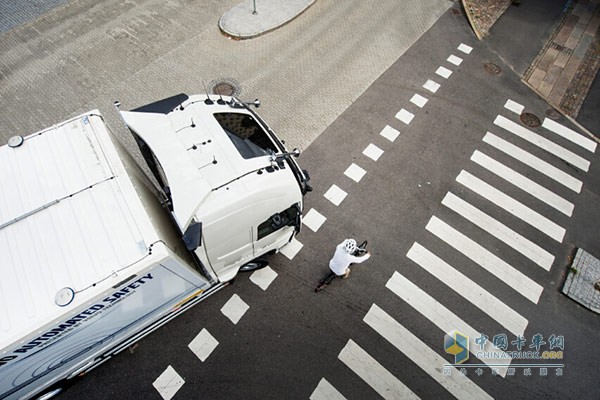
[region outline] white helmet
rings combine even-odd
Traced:
[[[353,239],[346,239],[344,242],[344,248],[347,253],[352,254],[356,251],[357,247],[357,242]]]

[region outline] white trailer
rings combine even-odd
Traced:
[[[0,398],[28,398],[56,392],[67,380],[82,375],[227,284],[241,270],[251,270],[266,265],[265,255],[276,252],[291,241],[300,228],[303,194],[310,190],[307,175],[300,169],[279,140],[247,105],[234,98],[180,95],[121,115],[136,139],[152,177],[145,176],[142,169],[111,134],[98,111],[92,111],[26,137],[16,136],[0,149],[0,389]]]

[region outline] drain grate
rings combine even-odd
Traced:
[[[485,63],[483,66],[484,70],[490,74],[497,75],[499,75],[500,74],[502,70],[501,69],[497,64],[491,63]]]
[[[238,97],[241,91],[240,84],[235,80],[231,78],[223,78],[216,80],[212,81],[209,85],[209,94]]]
[[[536,128],[540,126],[541,122],[539,118],[535,115],[531,113],[530,113],[525,112],[520,115],[520,120],[527,126],[532,128]]]

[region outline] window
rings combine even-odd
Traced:
[[[253,116],[248,114],[231,112],[232,113],[215,113],[214,116],[236,148],[244,159],[248,159],[276,153],[277,149],[274,144]]]
[[[265,221],[258,226],[258,234],[257,241],[280,229],[286,226],[291,226],[296,224],[299,216],[299,208],[298,204],[294,204],[289,208],[277,214],[272,215],[269,219]]]

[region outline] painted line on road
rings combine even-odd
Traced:
[[[268,266],[265,267],[258,270],[254,271],[250,277],[250,281],[257,285],[265,292],[270,285],[275,279],[279,275],[273,269]]]
[[[458,66],[462,63],[463,59],[459,57],[454,55],[450,55],[447,59],[447,61],[454,65]]]
[[[416,105],[420,108],[423,108],[428,101],[428,99],[418,94],[414,94],[410,100],[410,102]]]
[[[317,232],[326,220],[327,218],[312,207],[302,218],[302,223],[314,232]]]
[[[440,66],[436,71],[435,73],[440,76],[446,79],[452,74],[452,71],[442,66]]]
[[[353,163],[345,170],[344,175],[345,175],[354,181],[358,183],[363,178],[366,173],[366,170],[365,170],[359,166]]]
[[[233,294],[231,298],[227,301],[220,311],[229,319],[230,319],[233,324],[237,324],[241,318],[246,312],[249,308],[249,305],[242,300],[237,294]]]
[[[414,118],[414,114],[413,114],[403,108],[395,115],[395,118],[403,122],[408,125],[412,120]]]
[[[457,330],[471,338],[475,338],[480,336],[481,331],[473,328],[459,317],[402,275],[396,271],[388,281],[385,286],[429,320],[445,333]],[[501,350],[493,347],[491,341],[487,341],[484,345],[483,352],[496,352],[501,358],[491,360],[481,359],[481,361],[487,364],[492,364],[495,366],[501,364],[506,366],[497,368],[499,376],[505,377],[507,369],[513,359]],[[470,352],[477,358],[478,348],[469,347]],[[442,341],[440,337],[440,348]]]
[[[377,161],[384,152],[384,151],[375,145],[374,144],[370,144],[363,150],[362,154],[375,161]]]
[[[415,242],[408,252],[407,257],[413,261],[454,291],[466,299],[501,325],[516,335],[522,335],[525,331],[528,321],[497,298],[437,256],[419,244]]]
[[[152,384],[164,400],[170,400],[183,385],[185,382],[181,376],[175,371],[170,364],[166,369]]]
[[[589,151],[593,153],[596,151],[597,143],[566,127],[548,118],[545,118],[541,126],[580,146]]]
[[[503,107],[519,115],[523,113],[525,107],[522,105],[510,99],[509,98]]]
[[[346,400],[346,398],[332,385],[323,377],[319,382],[317,386],[309,398],[309,400]]]
[[[462,52],[466,54],[470,54],[473,48],[472,47],[465,44],[461,43],[458,47],[457,49]]]
[[[490,234],[508,245],[534,262],[549,272],[554,261],[554,256],[542,248],[500,222],[481,211],[452,193],[448,192],[441,203]]]
[[[543,289],[543,287],[516,269],[482,246],[433,215],[426,227],[427,230],[476,263],[517,292],[537,305]]]
[[[436,93],[437,91],[441,86],[440,84],[432,80],[428,79],[424,85],[423,86],[425,89],[433,93]]]
[[[335,205],[338,206],[340,205],[347,195],[347,193],[336,185],[332,183],[332,185],[324,195],[325,199],[326,198]]]
[[[581,192],[582,182],[545,161],[539,158],[488,131],[482,140],[487,143],[508,155],[543,174],[577,193]]]
[[[399,323],[383,310],[374,303],[363,320],[367,324],[415,363],[425,372],[435,380],[454,396],[459,399],[493,399],[486,392],[453,367],[451,374],[445,374],[440,366],[447,364],[447,360],[440,356],[416,336]]]
[[[526,206],[492,186],[469,173],[463,170],[457,177],[456,181],[500,207],[532,226],[553,239],[561,243],[564,237],[566,230],[547,218]]]
[[[219,343],[206,329],[202,329],[200,333],[188,344],[189,349],[203,362],[209,357],[218,345]]]
[[[501,127],[506,130],[548,152],[586,172],[589,170],[590,162],[576,154],[537,134],[523,127],[501,115],[498,115],[494,121],[494,124]]]
[[[391,142],[394,142],[399,135],[401,133],[396,129],[395,129],[388,125],[386,125],[379,134]]]
[[[406,399],[419,399],[419,397],[394,376],[356,343],[350,339],[337,357],[371,387],[382,397],[387,400]]]
[[[476,150],[471,157],[471,161],[476,163],[534,197],[547,204],[564,214],[571,217],[575,206],[570,202],[532,180],[528,178],[481,152]]]
[[[289,259],[292,260],[302,248],[303,246],[304,245],[295,238],[292,239],[292,240],[285,245],[280,249],[280,253],[281,253]]]

